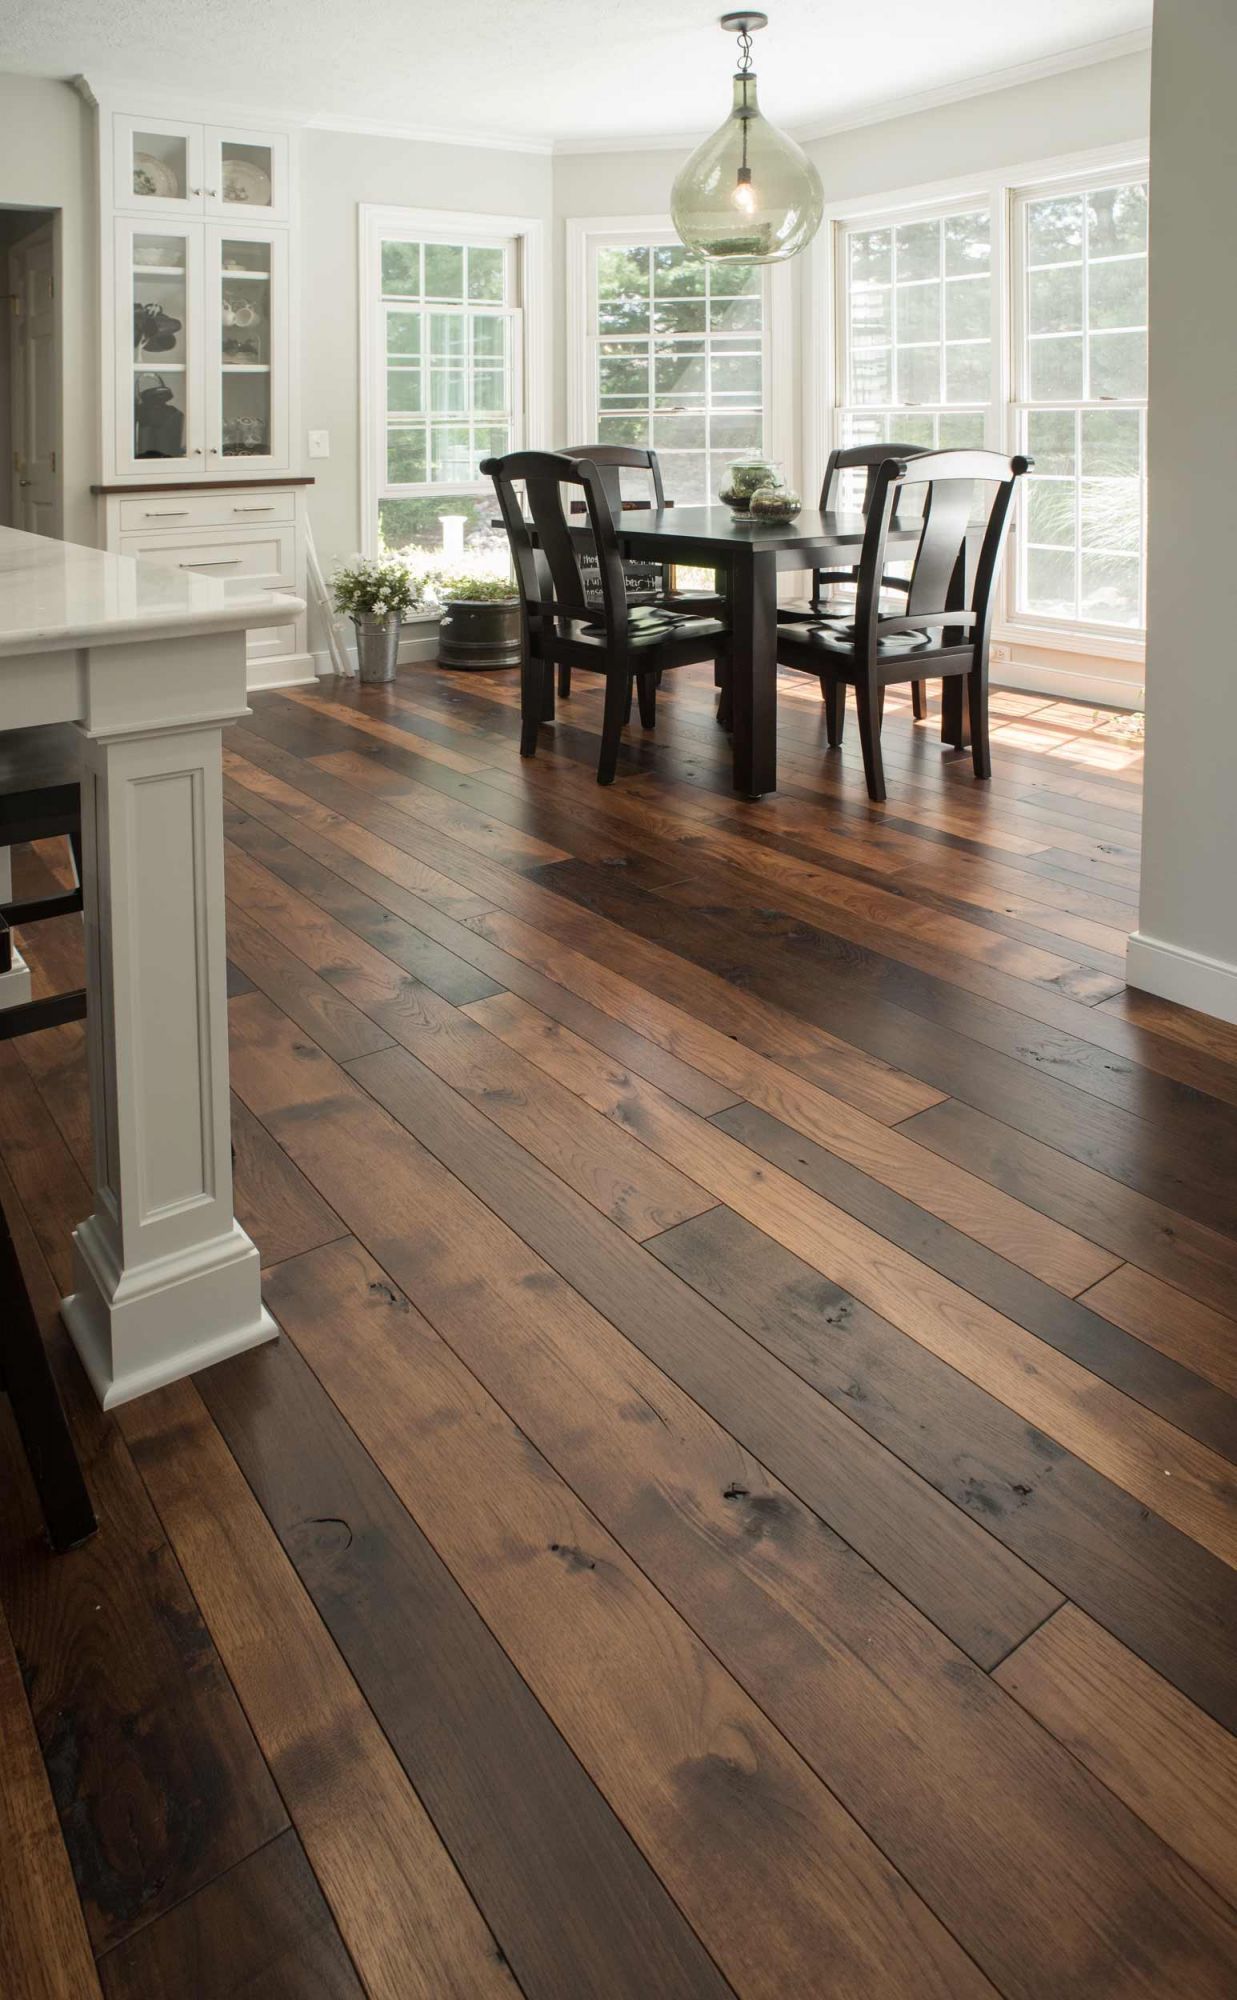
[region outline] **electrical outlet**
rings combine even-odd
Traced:
[[[329,432],[325,430],[310,430],[308,434],[308,456],[312,459],[327,459],[330,455]]]
[[[990,663],[1009,663],[1011,656],[1011,652],[1008,645],[996,643],[991,643],[989,652]]]

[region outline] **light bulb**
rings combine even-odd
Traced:
[[[745,176],[745,171],[741,168],[732,196],[733,205],[748,217],[755,214],[758,204],[756,192],[752,185],[749,171]]]

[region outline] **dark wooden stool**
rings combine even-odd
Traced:
[[[97,1524],[5,1214],[0,1206],[0,1388],[7,1391],[53,1549],[63,1552],[90,1537]],[[10,970],[12,959],[11,928],[82,910],[80,793],[75,732],[54,726],[0,734],[0,847],[65,834],[72,844],[79,885],[72,891],[0,904],[0,971]],[[86,995],[81,990],[0,1009],[0,1040],[86,1017]]]

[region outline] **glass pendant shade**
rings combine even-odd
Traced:
[[[712,260],[767,263],[785,260],[799,253],[817,232],[823,212],[823,188],[817,171],[800,147],[768,122],[758,109],[755,74],[742,70],[734,76],[734,104],[724,124],[695,150],[676,178],[671,195],[671,216],[681,242]]]

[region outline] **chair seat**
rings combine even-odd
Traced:
[[[846,669],[856,667],[853,624],[817,623],[810,625],[792,623],[778,629],[779,659],[785,664],[800,664],[811,673],[833,670],[847,678]],[[972,659],[972,649],[968,644],[943,646],[933,631],[926,630],[891,634],[877,642],[877,663],[890,669],[930,660],[935,664],[957,662],[960,669]],[[792,652],[802,653],[802,661],[788,657]]]
[[[628,628],[629,644],[632,654],[643,656],[661,650],[689,645],[711,647],[727,637],[727,628],[720,620],[703,617],[686,617],[676,614],[672,621],[643,621],[633,617]],[[607,640],[604,626],[583,620],[569,620],[563,634],[572,644],[594,650],[604,658],[607,648]]]
[[[53,787],[78,785],[80,772],[80,736],[70,724],[49,724],[20,730],[0,731],[0,803],[7,796],[38,791]]]

